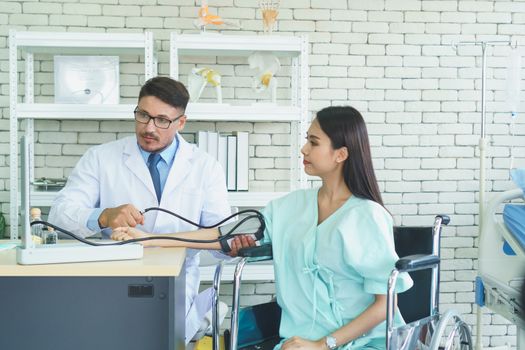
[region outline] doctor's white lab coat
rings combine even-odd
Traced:
[[[230,214],[231,210],[227,200],[224,172],[218,162],[209,155],[185,141],[178,133],[179,147],[165,185],[159,206],[149,171],[141,155],[135,135],[90,148],[80,160],[69,177],[66,186],[58,195],[53,203],[49,218],[50,222],[85,237],[95,234],[85,226],[94,208],[105,208],[116,207],[128,203],[133,205],[140,210],[151,207],[162,207],[203,225],[215,224]],[[186,333],[188,342],[197,330],[202,316],[193,303],[197,295],[200,280],[198,267],[199,263],[198,251],[188,249],[186,260]],[[145,225],[136,227],[147,232],[162,233],[196,230],[193,226],[165,213],[151,211],[145,214]]]

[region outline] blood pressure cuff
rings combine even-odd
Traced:
[[[231,242],[235,237],[237,235],[250,235],[256,242],[264,237],[265,224],[264,219],[261,213],[254,213],[241,218],[237,221],[223,225],[218,228],[220,235],[220,242],[222,251],[227,253],[231,251]]]

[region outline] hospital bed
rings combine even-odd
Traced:
[[[386,350],[426,350],[451,349],[472,350],[471,330],[455,311],[449,310],[443,314],[439,314],[439,285],[440,235],[442,225],[447,225],[450,219],[446,216],[436,216],[433,226],[423,227],[394,227],[394,236],[396,251],[401,258],[396,264],[388,282],[388,297],[386,315]],[[230,350],[245,349],[271,349],[279,340],[278,334],[270,334],[268,329],[278,330],[279,319],[267,320],[268,314],[275,314],[278,318],[279,312],[275,310],[276,304],[263,305],[264,312],[257,311],[258,306],[247,308],[249,310],[240,310],[239,306],[241,278],[244,266],[250,262],[271,259],[271,245],[244,249],[239,253],[242,257],[237,264],[234,276],[230,334],[224,332]],[[406,292],[397,295],[399,309],[407,324],[401,327],[393,327],[395,288],[397,277],[401,272],[408,272],[414,281],[414,286]],[[260,337],[263,344],[258,344],[250,337],[254,335]],[[217,289],[220,278],[220,272],[218,267],[215,281]],[[214,327],[214,337],[218,340],[218,327]],[[245,319],[252,319],[253,325],[247,325]],[[249,331],[249,335],[242,333]]]
[[[479,270],[476,282],[476,303],[481,307],[485,307],[493,312],[502,316],[517,326],[517,350],[525,350],[525,332],[524,305],[521,305],[521,288],[525,274],[525,207],[523,190],[519,188],[503,192],[495,193],[486,204],[481,224],[481,236],[479,246]],[[501,212],[502,205],[504,205],[503,216],[496,214]],[[513,200],[519,200],[519,202],[507,203]]]

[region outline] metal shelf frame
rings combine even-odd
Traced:
[[[144,56],[144,72],[146,80],[157,75],[157,64],[153,49],[153,36],[151,32],[139,33],[84,33],[62,32],[34,32],[10,30],[9,35],[10,132],[10,239],[18,239],[19,206],[18,129],[19,120],[25,119],[25,134],[28,140],[34,140],[34,119],[129,119],[134,106],[126,105],[75,105],[53,104],[34,104],[34,54],[105,55],[139,54]],[[23,103],[19,103],[19,84],[18,57],[19,51],[22,60],[25,53],[25,91],[23,97]],[[34,164],[34,149],[30,148],[30,164]],[[29,174],[30,180],[34,181],[34,169],[30,165]]]
[[[188,109],[188,115],[194,120],[219,121],[240,121],[257,122],[261,121],[282,122],[290,122],[291,127],[290,168],[290,190],[307,187],[306,174],[300,170],[302,166],[300,152],[301,139],[307,130],[309,93],[308,82],[309,76],[308,53],[309,44],[307,35],[293,36],[255,35],[229,35],[204,33],[198,34],[180,34],[172,32],[170,38],[170,76],[175,79],[179,79],[179,56],[232,56],[247,57],[256,51],[263,51],[270,52],[279,57],[290,57],[292,66],[291,73],[291,97],[290,106],[269,105],[264,103],[255,103],[249,106],[232,106],[227,104],[203,103],[189,104]]]

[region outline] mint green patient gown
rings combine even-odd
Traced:
[[[394,250],[392,218],[383,207],[372,201],[352,196],[335,212],[318,226],[317,198],[318,188],[296,191],[271,202],[263,211],[266,223],[265,241],[272,244],[274,259],[277,300],[282,309],[280,336],[286,338],[297,336],[311,340],[317,340],[335,331],[361,314],[374,300],[374,294],[386,294],[388,277],[398,257]],[[385,321],[364,335],[339,349],[385,349]],[[396,292],[402,292],[411,287],[412,282],[408,274],[401,274],[397,282]],[[399,325],[404,323],[398,311],[394,321]]]

